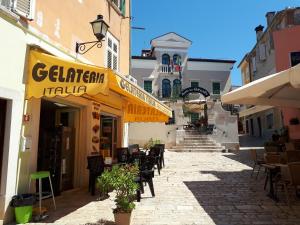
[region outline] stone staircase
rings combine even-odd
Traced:
[[[180,152],[222,152],[223,150],[223,146],[211,139],[209,135],[203,135],[196,131],[186,131],[184,136],[183,141],[181,141],[176,145],[169,149],[169,151]]]

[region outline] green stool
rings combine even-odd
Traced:
[[[54,207],[56,211],[56,205],[53,190],[52,184],[50,176],[50,172],[48,171],[39,171],[31,174],[30,173],[29,187],[29,191],[30,193],[31,180],[39,180],[39,210],[41,215],[42,213],[42,211],[41,200],[52,196]],[[46,196],[42,196],[42,179],[45,179],[43,178],[48,178],[50,183],[51,193],[51,194]]]

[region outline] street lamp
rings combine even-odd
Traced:
[[[109,27],[107,23],[103,20],[103,16],[101,15],[97,15],[97,19],[89,23],[92,25],[93,32],[97,39],[97,41],[93,41],[80,43],[76,42],[76,53],[83,54],[84,54],[89,51],[89,50],[95,46],[96,46],[99,48],[103,47],[102,46],[102,41],[103,41]],[[92,44],[91,46],[87,48],[88,44],[89,45]]]

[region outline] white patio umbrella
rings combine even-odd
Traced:
[[[222,96],[221,99],[223,103],[232,104],[264,105],[282,107],[291,107],[300,108],[300,64],[299,64],[287,70],[271,75],[262,78],[252,82],[228,93]]]

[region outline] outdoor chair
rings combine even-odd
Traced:
[[[140,173],[140,180],[142,192],[144,192],[144,190],[143,183],[147,183],[150,189],[150,191],[153,198],[155,195],[153,182],[154,172],[155,159],[153,156],[149,155],[141,155],[140,162],[140,167],[139,165]]]
[[[88,165],[87,169],[89,170],[89,190],[91,193],[91,195],[95,195],[95,186],[97,177],[101,175],[104,170],[104,161],[102,156],[100,155],[96,155],[98,156],[89,156],[87,157]]]
[[[153,184],[154,170],[155,159],[151,156],[144,154],[136,154],[136,157],[139,157],[138,163],[139,169],[139,174],[136,178],[135,182],[139,184],[139,188],[137,191],[137,201],[139,202],[141,198],[141,193],[144,193],[144,184],[148,184],[152,197],[155,197],[154,186]]]
[[[255,149],[251,149],[250,151],[251,157],[254,163],[253,168],[251,175],[252,178],[254,171],[255,173],[256,166],[258,166],[257,175],[256,173],[256,178],[257,180],[262,164],[266,163],[265,162],[263,159],[259,159],[257,155],[257,151]]]
[[[279,147],[277,146],[265,146],[264,148],[266,153],[273,152],[279,152]]]
[[[299,198],[300,195],[298,187],[300,186],[300,162],[292,162],[294,163],[289,163],[288,165],[289,169],[291,185],[295,187],[296,194]]]
[[[130,155],[129,154],[129,149],[126,147],[122,147],[124,148],[118,148],[116,149],[117,153],[117,155],[118,163],[123,164],[125,164],[129,162]]]
[[[160,175],[161,165],[161,148],[157,147],[151,147],[149,153],[149,155],[153,157],[154,158],[154,162],[158,170],[158,174]]]
[[[139,145],[137,144],[131,144],[133,145],[129,145],[128,147],[129,151],[129,154],[133,154],[134,152],[138,152],[139,150]]]
[[[165,167],[164,155],[165,149],[165,144],[155,144],[154,147],[156,147],[160,148],[161,152],[160,150],[160,163],[161,167]]]
[[[286,158],[288,163],[299,162],[300,162],[300,151],[294,150],[295,151],[289,150],[291,151],[286,151]]]
[[[265,163],[270,164],[278,164],[282,162],[282,156],[278,154],[274,154],[273,152],[271,153],[267,153],[265,156]],[[264,191],[266,188],[269,177],[269,175],[267,172],[266,180],[265,178]],[[278,176],[274,176],[273,181],[271,182],[276,183],[278,179]]]
[[[285,150],[288,151],[292,151],[296,150],[295,147],[294,143],[290,142],[286,142],[288,143],[285,143]]]
[[[298,198],[300,195],[298,187],[299,187],[300,183],[300,162],[291,162],[293,163],[288,163],[288,168],[285,168],[284,171],[282,167],[281,169],[280,180],[277,182],[276,187],[280,185],[283,186],[286,197],[287,202],[288,206],[290,206],[290,202],[288,190],[288,185],[294,186],[296,195]]]

